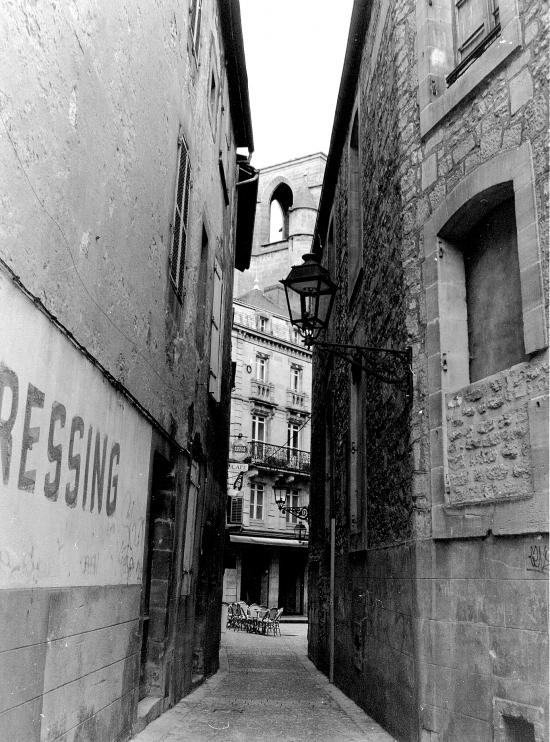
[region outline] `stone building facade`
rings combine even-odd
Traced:
[[[227,490],[227,531],[223,598],[226,603],[243,600],[268,607],[282,607],[285,615],[307,615],[307,555],[308,523],[294,514],[281,512],[276,504],[273,486],[278,479],[284,480],[285,504],[294,507],[309,507],[311,391],[311,352],[297,341],[289,321],[287,309],[273,301],[280,297],[278,289],[274,292],[254,289],[233,301],[232,355],[235,371],[235,381],[231,397],[231,428]]]
[[[311,384],[311,354],[291,327],[283,287],[279,282],[311,247],[326,158],[321,152],[260,169],[250,270],[236,274],[232,346],[235,380],[231,401],[231,432],[229,458],[227,530],[224,588],[224,601],[246,600],[284,608],[286,614],[307,614],[307,522],[289,514],[281,514],[274,502],[273,484],[281,477],[287,480],[287,504],[305,507],[309,505]],[[256,517],[258,491],[262,499],[261,518]],[[303,534],[297,533],[300,522],[306,528]],[[237,479],[242,489],[233,488]]]
[[[434,742],[548,740],[548,429],[547,280],[548,256],[547,19],[538,0],[453,3],[443,0],[426,3],[356,0],[313,244],[340,287],[326,340],[383,348],[412,348],[413,393],[362,374],[320,350],[314,353],[312,444],[312,515],[310,538],[310,656],[344,690],[400,739]]]
[[[190,691],[193,682],[217,670],[222,582],[230,392],[230,323],[234,267],[248,267],[258,178],[236,148],[254,149],[238,1],[188,0],[155,4],[144,2],[45,4],[12,3],[1,19],[0,270],[0,623],[0,737],[11,742],[38,740],[123,740]]]
[[[259,174],[258,194],[250,270],[235,275],[235,296],[239,297],[257,286],[262,290],[278,284],[279,280],[286,276],[291,266],[300,261],[301,256],[310,250],[323,178],[326,156],[321,152],[260,169]]]

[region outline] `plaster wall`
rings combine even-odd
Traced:
[[[225,503],[229,420],[230,336],[235,208],[236,148],[217,2],[202,2],[201,43],[193,49],[188,2],[157,5],[146,2],[56,4],[13,2],[0,23],[1,92],[0,185],[1,282],[3,327],[0,362],[16,373],[21,383],[10,478],[0,484],[5,489],[2,542],[7,550],[0,567],[4,634],[0,688],[0,736],[13,742],[53,739],[106,741],[127,739],[137,727],[147,554],[153,554],[150,594],[151,619],[147,661],[157,714],[190,690],[194,655],[198,672],[208,674],[217,670]],[[75,461],[69,458],[70,426],[77,415],[101,434],[100,443],[120,442],[118,509],[107,516],[115,475],[109,468],[110,447],[90,479],[104,480],[103,512],[98,513],[98,489],[93,511],[83,508],[82,481],[76,502],[64,493],[74,482]],[[190,148],[191,184],[183,293],[180,301],[170,283],[169,266],[180,135]],[[222,273],[222,391],[219,405],[209,396],[210,322],[203,343],[196,343],[197,319],[211,316],[215,260]],[[151,476],[155,452],[163,456],[171,476],[170,487],[156,485],[162,504],[154,514]],[[34,476],[36,491],[13,491],[14,467]],[[219,82],[217,118],[209,109],[210,74],[214,67]],[[45,393],[44,409],[32,401],[24,412],[29,383]],[[0,418],[5,423],[15,398],[3,385]],[[225,200],[217,161],[222,149],[229,205]],[[62,406],[68,411],[65,427],[49,413]],[[200,489],[200,508],[189,508],[190,490]],[[55,481],[59,450],[61,475],[56,492],[43,486]],[[204,235],[207,239],[206,268],[199,272]],[[83,478],[86,452],[75,443]],[[21,314],[13,291],[29,305]],[[200,467],[195,486],[191,474]],[[22,295],[30,292],[37,306]]]

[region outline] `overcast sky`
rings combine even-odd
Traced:
[[[255,150],[251,163],[256,167],[263,167],[320,151],[328,153],[332,124],[349,28],[352,0],[240,0],[252,115]]]

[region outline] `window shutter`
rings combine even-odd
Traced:
[[[191,591],[191,581],[196,530],[196,519],[198,495],[200,486],[199,481],[199,473],[197,464],[193,461],[191,469],[190,485],[188,495],[187,512],[185,528],[185,538],[182,569],[182,576],[181,595],[188,595]]]
[[[213,284],[213,296],[211,330],[210,368],[209,391],[218,402],[221,396],[222,346],[222,315],[223,289],[221,271],[221,267],[216,259],[214,267]]]
[[[175,201],[173,234],[170,264],[170,275],[177,294],[182,296],[183,286],[185,255],[187,240],[190,181],[190,163],[188,149],[185,141],[182,136],[179,141],[178,154],[178,172]]]
[[[469,55],[489,32],[496,22],[497,6],[492,0],[459,0],[455,3],[456,25],[456,35],[457,63],[459,63]]]
[[[193,0],[191,8],[191,29],[193,45],[193,49],[196,55],[198,54],[200,35],[202,4],[202,0]]]

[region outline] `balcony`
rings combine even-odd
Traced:
[[[274,385],[257,380],[252,379],[251,381],[250,398],[266,403],[275,404],[274,399]]]
[[[304,410],[308,405],[308,395],[304,392],[300,392],[289,389],[287,389],[287,407],[293,409],[300,410]]]
[[[249,446],[251,463],[257,466],[274,470],[290,471],[309,475],[310,471],[310,452],[304,451],[285,446],[277,446],[257,441],[250,441]]]

